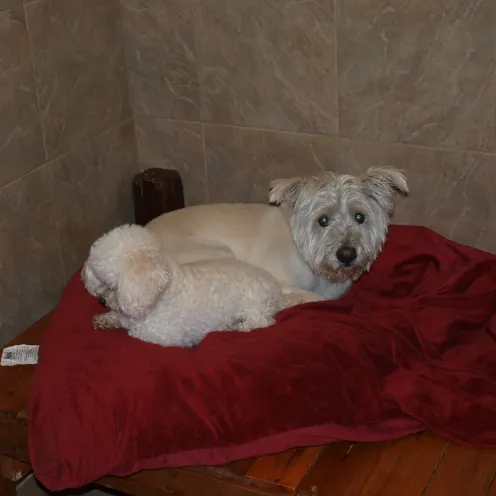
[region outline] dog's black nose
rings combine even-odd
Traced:
[[[357,253],[355,248],[351,246],[342,246],[337,250],[336,255],[337,259],[344,264],[347,265],[351,264],[357,257]]]
[[[103,296],[99,296],[98,299],[99,304],[102,306],[106,307],[106,300]]]

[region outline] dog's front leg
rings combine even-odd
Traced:
[[[96,330],[106,330],[113,329],[121,327],[120,326],[118,315],[116,312],[111,311],[106,313],[93,316],[93,328]]]
[[[340,283],[333,283],[323,278],[320,278],[317,287],[315,288],[315,292],[322,295],[325,300],[336,300],[343,296],[350,288],[352,284],[352,281],[347,281]]]
[[[286,285],[283,285],[282,288],[281,309],[289,308],[293,306],[310,302],[323,301],[324,299],[321,295],[315,292],[303,290],[302,289]]]

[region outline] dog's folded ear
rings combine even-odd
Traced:
[[[391,215],[394,208],[394,201],[397,194],[401,196],[408,196],[409,191],[406,177],[400,170],[390,167],[382,167],[380,168],[369,168],[363,176],[362,181],[364,189],[366,195],[378,202],[381,207]]]
[[[93,296],[97,296],[98,290],[102,287],[102,283],[100,281],[95,275],[87,260],[81,271],[81,278],[86,290]]]
[[[303,190],[308,185],[308,179],[300,177],[293,177],[291,178],[271,180],[269,194],[269,202],[274,205],[288,204],[292,209],[295,205]]]
[[[152,253],[144,251],[135,256],[126,266],[119,276],[117,287],[117,300],[120,308],[123,314],[131,318],[140,318],[147,314],[150,309],[154,306],[167,288],[170,281],[170,275],[168,265],[160,253]]]

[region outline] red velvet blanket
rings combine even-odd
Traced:
[[[77,275],[70,282],[41,349],[40,361],[30,395],[29,407],[31,460],[37,477],[52,490],[78,486],[110,473],[123,476],[139,469],[178,465],[213,464],[274,452],[296,446],[317,445],[337,439],[368,441],[392,438],[428,428],[459,442],[496,446],[496,256],[453,243],[425,228],[393,226],[384,250],[370,273],[363,277],[342,300],[295,307],[279,314],[276,326],[247,333],[222,332],[210,334],[195,350],[164,348],[134,340],[121,331],[97,332],[91,329],[91,315],[102,310],[96,301],[86,294]]]

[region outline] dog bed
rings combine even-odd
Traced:
[[[29,399],[29,434],[31,463],[38,478],[51,490],[82,486],[107,474],[126,475],[139,470],[169,466],[210,465],[276,452],[298,446],[319,445],[337,440],[374,441],[395,438],[427,428],[457,441],[479,445],[496,445],[496,256],[453,243],[423,227],[393,226],[383,251],[369,274],[365,275],[341,301],[305,304],[279,313],[276,325],[247,333],[225,332],[212,333],[195,349],[166,348],[137,341],[122,331],[92,331],[91,317],[102,310],[97,301],[85,293],[78,273],[69,283],[41,347],[40,358]]]

